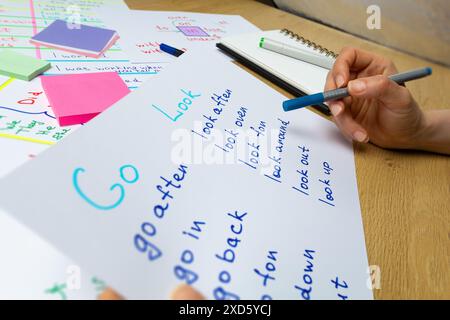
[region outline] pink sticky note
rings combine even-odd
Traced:
[[[127,86],[121,78],[116,72],[104,72],[100,73],[91,73],[48,76],[40,76],[43,88],[60,126],[65,126],[86,123],[100,113],[105,110],[130,92]]]

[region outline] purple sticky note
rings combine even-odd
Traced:
[[[186,36],[209,36],[203,29],[197,26],[177,26],[178,29]]]
[[[80,24],[81,25],[72,24],[62,20],[55,20],[46,28],[31,38],[30,42],[37,44],[83,54],[98,55],[113,44],[118,37],[116,31],[102,28],[89,26]]]

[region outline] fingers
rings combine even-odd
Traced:
[[[338,114],[334,116],[335,123],[346,138],[350,140],[354,140],[362,143],[366,143],[370,140],[367,132],[353,117],[349,108],[343,108],[343,102],[341,101],[336,102],[342,104],[342,111]]]
[[[334,115],[339,113],[343,110],[344,106],[343,102],[339,101],[331,101],[327,103],[332,114]],[[326,91],[333,90],[337,88],[334,77],[330,71],[327,76],[327,78],[324,90]]]
[[[201,294],[191,286],[185,284],[181,284],[183,285],[180,285],[172,291],[171,295],[171,299],[174,300],[203,300],[205,299],[202,294]]]
[[[365,78],[360,78],[350,81],[348,85],[348,89],[351,96],[358,98],[371,99],[376,99],[380,101],[389,108],[394,109],[402,108],[406,106],[410,105],[412,98],[408,90],[404,87],[399,85],[384,75],[379,75]]]
[[[364,69],[359,71],[356,78],[371,77],[369,76],[382,75],[389,76],[398,73],[398,71],[395,65],[391,60],[381,57],[377,57],[368,67]]]
[[[101,300],[124,300],[124,298],[119,294],[117,292],[110,288],[108,288],[98,295],[98,299]]]
[[[333,116],[335,123],[344,135],[350,140],[354,140],[360,142],[368,142],[369,138],[368,133],[352,116],[352,109],[359,108],[365,104],[353,104],[354,98],[371,99],[376,99],[384,104],[389,108],[401,108],[410,105],[412,98],[407,89],[388,79],[387,76],[397,72],[394,64],[389,60],[369,52],[354,48],[349,47],[343,49],[338,56],[332,68],[327,76],[325,87],[325,91],[332,90],[340,87],[349,86],[350,97],[337,101],[329,101],[328,105]]]
[[[332,70],[328,73],[325,85],[325,91],[337,89],[336,88],[345,86],[349,81],[355,78],[355,70],[358,71],[367,67],[376,57],[376,56],[365,51],[349,47],[342,49],[333,66]],[[332,101],[328,103],[328,105],[333,115],[336,116],[344,110],[344,102]],[[350,102],[351,98],[343,101],[346,103]]]
[[[336,88],[345,86],[352,79],[363,76],[369,76],[381,74],[389,75],[397,72],[395,66],[390,60],[369,52],[360,49],[349,47],[342,49],[337,58],[329,74],[326,85],[327,90],[331,90]]]
[[[325,84],[324,91],[326,91],[333,90],[337,88],[334,77],[333,78],[332,70],[330,70],[327,75]]]
[[[341,87],[347,84],[350,79],[350,75],[352,71],[358,71],[362,70],[371,64],[372,61],[376,59],[377,56],[368,52],[358,49],[349,47],[345,47],[339,54],[335,62],[331,71],[331,75],[334,80],[337,87]]]
[[[183,284],[174,289],[171,295],[171,299],[176,300],[204,300],[205,298],[196,290],[193,287]],[[125,300],[122,296],[112,289],[107,287],[98,297],[99,300]]]
[[[345,105],[343,101],[339,100],[335,101],[329,101],[328,104],[330,110],[333,116],[335,117],[339,115],[344,111]]]

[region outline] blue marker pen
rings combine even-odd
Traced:
[[[184,52],[184,51],[178,49],[170,46],[166,44],[162,43],[160,45],[160,50],[161,50],[172,55],[177,57],[181,56]]]
[[[326,101],[333,100],[338,100],[349,96],[348,88],[338,88],[338,89],[327,91],[322,93],[318,93],[301,97],[295,99],[287,100],[283,102],[283,111],[290,111],[309,106],[322,103]],[[393,75],[388,77],[393,81],[399,84],[409,81],[425,77],[431,75],[432,71],[431,67],[426,67],[428,68],[419,69]]]

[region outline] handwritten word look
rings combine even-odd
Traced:
[[[324,161],[323,164],[323,174],[327,176],[327,178],[325,179],[320,179],[318,180],[322,185],[324,193],[323,197],[319,198],[319,201],[333,207],[335,206],[335,198],[333,194],[332,183],[331,176],[334,169],[331,166],[329,162]]]
[[[296,170],[299,176],[299,179],[298,186],[293,186],[292,188],[297,191],[302,193],[307,196],[309,196],[309,186],[310,178],[309,174],[310,158],[310,149],[304,146],[298,146],[298,147],[300,154],[299,164],[302,167]]]
[[[215,127],[217,122],[220,118],[221,115],[228,103],[230,99],[232,92],[230,89],[227,89],[221,94],[214,93],[211,97],[212,102],[213,100],[213,105],[211,108],[211,114],[203,114],[202,117],[203,122],[202,129],[200,133],[193,130],[190,130],[194,133],[200,136],[204,139],[207,139],[207,136],[211,135],[212,131]]]
[[[249,147],[248,160],[242,159],[238,159],[238,161],[246,165],[250,168],[256,170],[260,162],[260,150],[261,146],[259,142],[260,138],[265,136],[266,128],[266,121],[259,121],[259,124],[255,126],[250,126],[250,129],[254,136],[253,141],[248,141],[247,146]]]
[[[221,146],[217,144],[215,144],[215,146],[225,152],[229,152],[233,150],[237,142],[238,137],[240,133],[239,131],[232,129],[224,129],[225,135],[225,141],[223,145]],[[242,128],[247,114],[248,109],[245,107],[240,107],[237,111],[237,115],[235,120],[235,124],[237,128]]]
[[[184,115],[185,112],[189,110],[189,108],[193,103],[194,100],[201,96],[201,94],[196,94],[189,90],[180,89],[180,90],[183,94],[174,111],[170,112],[161,106],[153,104],[152,103],[153,108],[154,108],[164,115],[164,116],[172,122],[176,122],[180,117]]]
[[[281,183],[282,174],[281,170],[282,170],[281,164],[282,160],[282,156],[284,149],[287,132],[288,125],[290,124],[290,121],[285,121],[279,118],[277,119],[280,123],[279,129],[278,138],[276,142],[276,146],[274,152],[278,156],[272,155],[268,157],[271,163],[270,168],[271,166],[270,174],[264,174],[266,177],[271,179],[276,182]]]

